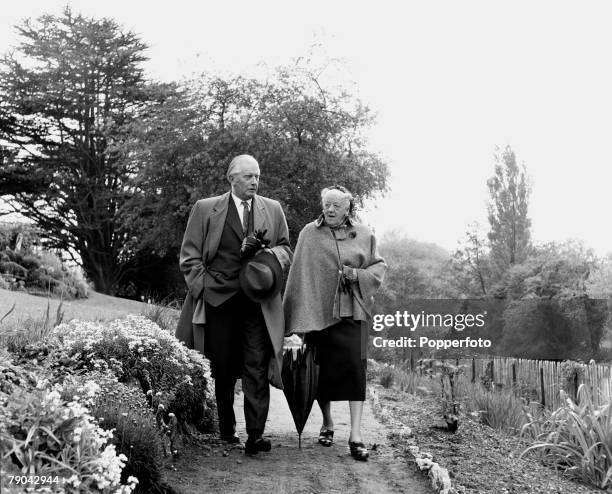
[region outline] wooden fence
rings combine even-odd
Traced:
[[[475,383],[485,379],[495,387],[508,388],[514,387],[521,390],[521,394],[528,397],[533,401],[537,401],[547,408],[554,410],[562,404],[560,390],[564,390],[570,398],[577,402],[577,391],[579,386],[584,384],[587,388],[594,404],[600,406],[609,403],[612,399],[612,365],[593,363],[585,364],[573,363],[573,372],[563,371],[563,366],[569,365],[560,362],[499,357],[488,357],[490,358],[452,359],[452,363],[464,366],[464,373],[459,377],[459,382],[468,380]]]

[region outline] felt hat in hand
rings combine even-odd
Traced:
[[[239,275],[240,286],[244,293],[252,300],[256,302],[264,302],[276,296],[281,290],[283,279],[283,273],[281,265],[274,254],[268,250],[260,250],[258,253],[242,265]]]

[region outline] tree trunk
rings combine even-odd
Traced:
[[[111,255],[104,252],[98,255],[93,254],[98,249],[89,249],[80,253],[83,261],[83,268],[88,277],[92,282],[96,291],[104,294],[113,295],[117,294],[118,282],[119,282],[118,275],[120,267],[114,260]]]

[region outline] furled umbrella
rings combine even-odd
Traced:
[[[282,377],[284,392],[286,398],[298,433],[299,441],[299,448],[301,448],[301,435],[313,405],[317,391],[319,368],[315,361],[313,348],[304,344],[288,347],[283,356]]]

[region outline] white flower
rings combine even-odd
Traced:
[[[71,477],[66,480],[66,483],[76,488],[80,486],[81,482],[76,474],[73,474]]]

